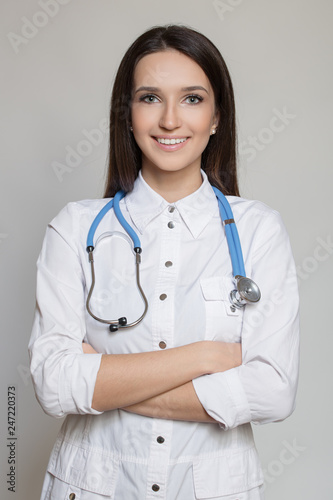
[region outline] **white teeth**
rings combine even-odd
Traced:
[[[187,138],[177,139],[171,139],[157,138],[157,141],[160,143],[169,145],[170,144],[178,144],[186,141]]]

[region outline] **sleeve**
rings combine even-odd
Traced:
[[[46,414],[59,418],[67,414],[103,414],[91,407],[95,383],[101,360],[102,354],[83,354],[82,341],[85,336],[85,313],[84,280],[81,264],[75,244],[78,228],[77,213],[74,202],[65,207],[47,228],[41,252],[37,262],[37,281],[35,317],[28,348],[30,360],[30,368],[33,384],[37,399]]]
[[[265,217],[260,229],[252,256],[252,278],[260,287],[262,297],[258,304],[245,306],[242,330],[242,364],[238,367],[225,371],[201,376],[193,380],[194,389],[201,403],[209,415],[219,422],[220,427],[227,430],[249,422],[261,424],[280,421],[288,417],[294,411],[298,378],[299,356],[299,300],[296,270],[287,232],[279,214],[275,211]]]

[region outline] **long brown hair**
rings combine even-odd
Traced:
[[[215,102],[215,109],[219,116],[219,123],[215,135],[211,136],[207,145],[202,154],[201,167],[206,173],[211,184],[219,189],[226,195],[232,195],[239,196],[236,166],[236,125],[234,95],[230,75],[222,55],[216,47],[207,37],[193,29],[180,25],[166,25],[151,28],[138,37],[127,50],[121,62],[115,78],[111,99],[110,124],[109,162],[104,197],[113,197],[118,190],[131,191],[135,180],[141,167],[141,152],[130,130],[131,114],[131,99],[133,87],[133,77],[135,68],[140,59],[149,54],[170,49],[174,49],[188,56],[200,66],[209,80],[214,92]]]

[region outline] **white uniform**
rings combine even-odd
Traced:
[[[261,202],[228,196],[239,232],[247,275],[259,285],[262,295],[260,303],[234,311],[230,308],[229,293],[234,288],[231,261],[216,197],[203,170],[203,184],[196,192],[170,205],[145,182],[140,171],[132,191],[119,203],[123,213],[142,241],[141,283],[149,302],[148,314],[135,328],[110,333],[107,326],[92,319],[86,311],[85,301],[92,278],[85,245],[87,234],[93,219],[108,200],[88,200],[68,204],[48,226],[38,265],[36,316],[29,345],[32,377],[37,398],[46,413],[57,418],[66,415],[48,464],[41,499],[188,500],[203,499],[226,500],[262,500],[263,476],[252,434],[251,423],[267,423],[282,420],[290,415],[294,408],[298,376],[299,331],[297,278],[288,236],[279,214]],[[98,353],[134,353],[175,347],[203,340],[242,342],[243,365],[227,371],[201,376],[192,381],[201,404],[218,423],[189,422],[146,417],[118,409],[101,413],[91,407],[95,382],[102,354],[82,354],[82,339],[90,343]],[[113,320],[125,315],[130,323],[142,314],[143,303],[135,284],[135,257],[129,244],[118,235],[100,240],[95,249],[96,285],[91,304],[92,310],[104,318]],[[99,224],[94,241],[107,231],[124,232],[112,209]]]

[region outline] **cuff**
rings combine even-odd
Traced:
[[[192,380],[195,391],[202,405],[208,414],[217,421],[222,429],[227,430],[249,422],[251,421],[251,414],[250,409],[245,392],[239,377],[239,369],[242,367],[238,367],[226,371],[217,373],[204,375]]]
[[[72,365],[66,369],[61,369],[59,379],[59,403],[64,414],[87,414],[98,415],[104,413],[92,408],[92,400],[97,376],[100,366],[102,356],[101,352],[96,354],[80,354],[73,357]]]

